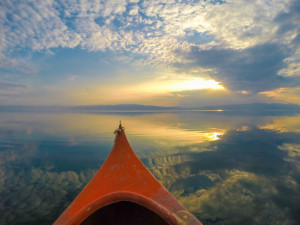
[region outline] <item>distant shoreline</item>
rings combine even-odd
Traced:
[[[293,104],[265,103],[254,103],[252,104],[243,104],[227,105],[213,106],[197,107],[193,108],[189,107],[169,107],[146,105],[127,104],[119,105],[99,105],[77,106],[67,106],[47,105],[49,106],[31,105],[26,106],[24,105],[0,105],[0,113],[76,113],[99,114],[141,114],[164,113],[210,113],[223,115],[238,116],[290,116],[300,114],[300,105]]]

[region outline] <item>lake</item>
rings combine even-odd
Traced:
[[[204,111],[181,111],[177,112],[162,112],[84,113],[24,113],[4,112],[0,113],[0,225],[35,225],[52,224],[83,188],[101,166],[111,150],[114,140],[113,132],[121,119],[131,146],[142,161],[158,180],[188,209],[206,225],[214,224],[221,225],[262,224],[300,224],[300,115],[287,112],[263,112],[259,113]]]

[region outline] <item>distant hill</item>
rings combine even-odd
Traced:
[[[51,113],[54,112],[66,112],[70,110],[70,108],[66,106],[48,105],[50,106],[32,105],[0,105],[0,112],[47,112]]]
[[[283,111],[292,110],[300,110],[300,105],[294,104],[288,104],[270,103],[254,103],[250,104],[238,104],[226,105],[212,106],[200,107],[197,109],[204,110],[221,110],[240,111],[280,111],[285,110]]]
[[[182,108],[178,107],[166,107],[149,105],[127,104],[121,104],[117,105],[97,105],[75,106],[71,106],[49,105],[45,106],[37,105],[0,105],[0,112],[47,112],[51,113],[58,112],[92,112],[90,113],[97,112],[144,112],[151,111],[174,110],[179,110]]]
[[[300,105],[292,104],[268,103],[253,103],[249,104],[240,104],[222,105],[216,106],[194,107],[168,107],[148,105],[129,104],[109,105],[99,105],[79,106],[69,107],[74,110],[87,111],[149,111],[172,110],[216,110],[239,111],[281,111],[296,110],[296,111],[300,110]]]
[[[148,105],[129,104],[121,104],[117,105],[98,105],[80,106],[75,106],[71,109],[88,111],[90,110],[95,111],[99,110],[100,111],[148,111],[165,110],[169,110],[182,109],[178,107],[167,107]]]

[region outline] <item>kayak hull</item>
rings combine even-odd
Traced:
[[[136,155],[132,149],[127,139],[123,128],[120,127],[115,139],[115,143],[111,152],[101,168],[87,185],[76,198],[54,223],[54,225],[81,225],[103,224],[102,219],[109,221],[104,224],[110,224],[109,220],[113,220],[111,216],[106,219],[96,215],[97,211],[101,215],[109,215],[109,213],[103,213],[103,210],[117,210],[116,215],[123,215],[126,210],[126,205],[134,210],[128,211],[139,217],[134,219],[131,215],[123,218],[133,218],[136,223],[130,222],[131,225],[140,224],[146,225],[146,222],[138,223],[140,219],[147,218],[148,222],[152,220],[157,222],[151,224],[163,224],[162,221],[166,224],[173,225],[198,225],[203,224],[197,219],[172,196],[158,181],[143,164]],[[124,219],[121,222],[121,224],[126,224]],[[146,217],[151,214],[152,217]]]

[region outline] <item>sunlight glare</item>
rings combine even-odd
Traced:
[[[218,132],[215,132],[211,133],[207,133],[207,138],[211,141],[215,141],[220,139],[220,136],[224,135],[223,134]]]
[[[171,84],[169,88],[173,91],[194,90],[203,89],[224,89],[224,87],[218,82],[214,80],[205,80],[201,78],[190,78],[189,80],[185,80],[181,82],[173,84]]]

